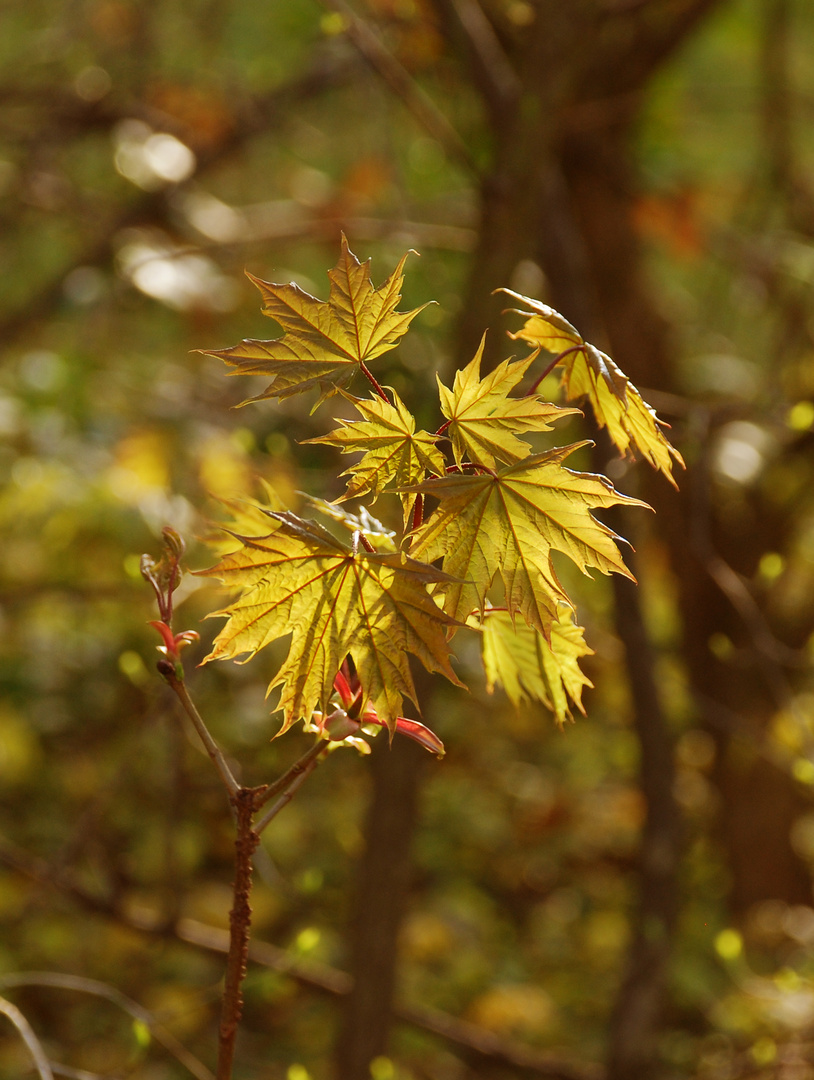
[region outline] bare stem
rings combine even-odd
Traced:
[[[209,731],[190,697],[183,679],[179,679],[171,664],[161,666],[161,672],[168,684],[175,693],[194,726],[229,793],[230,797],[234,799],[241,787],[232,773],[222,752]]]
[[[294,795],[322,758],[315,756],[304,768],[300,773],[293,778],[290,784],[283,793],[260,820],[255,827],[255,833],[259,835],[284,807],[290,802]],[[324,743],[321,749],[327,754],[328,747]]]
[[[412,519],[412,531],[416,530],[423,524],[423,513],[424,507],[423,494],[417,494],[413,510]]]
[[[0,987],[31,986],[50,987],[92,995],[105,999],[125,1011],[136,1020],[144,1024],[154,1039],[170,1053],[198,1080],[215,1080],[214,1075],[167,1030],[158,1022],[154,1014],[107,983],[79,976],[53,972],[16,972],[0,976]]]
[[[274,782],[266,787],[256,799],[255,804],[255,810],[259,809],[278,794],[288,789],[293,782],[310,767],[320,755],[327,751],[328,747],[324,739],[319,738],[309,750],[290,766],[288,770]],[[261,827],[257,825],[257,832],[261,831]]]
[[[236,1036],[243,1008],[242,983],[246,973],[251,921],[250,897],[252,884],[252,856],[259,843],[259,835],[252,825],[258,789],[240,787],[230,798],[236,814],[237,834],[235,842],[236,856],[235,878],[233,889],[234,902],[230,915],[230,939],[220,1020],[217,1071],[217,1080],[231,1080]]]

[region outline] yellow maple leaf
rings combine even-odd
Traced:
[[[508,336],[555,354],[562,354],[556,364],[562,368],[562,384],[568,401],[586,397],[590,401],[597,423],[607,427],[610,437],[621,454],[628,454],[633,446],[676,487],[672,469],[674,461],[684,467],[682,456],[666,438],[662,430],[662,423],[634,385],[609,356],[584,340],[575,328],[556,310],[540,302],[507,289],[499,289],[531,310],[511,309],[527,319],[521,330]]]
[[[263,392],[247,400],[254,401],[270,398],[283,398],[314,388],[326,395],[345,385],[361,370],[370,377],[367,363],[395,347],[415,317],[426,305],[408,312],[395,311],[400,298],[406,254],[386,281],[377,289],[373,287],[369,274],[370,259],[362,264],[351,251],[343,233],[339,261],[329,273],[330,289],[328,301],[317,299],[293,283],[276,285],[247,274],[263,296],[263,313],[276,320],[285,332],[283,337],[271,340],[246,339],[237,346],[221,350],[200,350],[207,355],[219,357],[235,369],[228,374],[269,375],[273,379]]]
[[[392,388],[393,405],[381,398],[359,399],[344,395],[365,419],[358,421],[339,420],[343,426],[327,435],[306,441],[313,443],[322,443],[338,447],[342,453],[363,452],[363,457],[358,463],[341,474],[351,476],[341,500],[369,495],[374,499],[388,487],[405,488],[420,482],[428,474],[444,474],[446,461],[436,445],[437,437],[425,431],[416,432],[415,419]],[[404,499],[404,519],[409,521],[412,499]]]
[[[534,358],[535,353],[520,361],[506,360],[481,380],[480,368],[485,342],[485,334],[474,357],[466,367],[457,371],[451,391],[438,380],[441,409],[448,422],[441,430],[447,431],[452,441],[455,460],[460,465],[465,459],[494,469],[497,460],[509,464],[521,459],[530,453],[529,445],[516,438],[516,433],[551,430],[551,422],[579,411],[559,407],[544,401],[535,394],[519,397],[508,397],[509,393],[521,380]]]
[[[369,707],[393,730],[405,696],[418,704],[406,654],[413,653],[429,671],[440,671],[457,686],[462,686],[450,665],[448,633],[456,622],[439,608],[426,587],[445,580],[446,575],[399,552],[370,553],[343,545],[318,524],[288,513],[271,512],[277,528],[267,537],[243,537],[240,549],[225,556],[214,568],[202,572],[241,590],[239,597],[218,614],[228,619],[204,661],[245,656],[244,662],[274,640],[292,635],[287,656],[268,688],[283,686],[278,708],[285,713],[281,733],[302,717],[308,721],[315,712],[327,713],[336,677],[345,658],[351,655]]]
[[[552,621],[548,640],[535,629],[523,623],[515,623],[510,612],[486,606],[481,623],[471,619],[469,624],[482,629],[482,652],[488,692],[492,693],[496,686],[502,687],[515,708],[530,700],[540,701],[551,709],[559,726],[573,719],[569,701],[585,715],[581,698],[583,687],[593,685],[578,666],[580,657],[593,654],[593,650],[584,643],[583,629],[574,622],[570,608],[561,605],[556,618]]]
[[[602,476],[564,469],[561,462],[585,442],[529,456],[495,473],[457,474],[426,481],[412,490],[440,499],[438,507],[414,535],[411,554],[428,562],[443,558],[443,569],[452,579],[439,585],[446,612],[456,620],[465,621],[473,609],[483,610],[487,590],[498,573],[502,578],[510,611],[521,613],[529,625],[547,635],[561,603],[571,606],[569,598],[558,581],[551,559],[552,550],[563,552],[586,574],[594,567],[604,573],[617,572],[633,578],[623,562],[613,531],[593,517],[589,510],[619,503],[646,506],[638,500],[622,495]]]

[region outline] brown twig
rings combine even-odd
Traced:
[[[255,802],[255,810],[259,809],[273,798],[290,787],[293,781],[308,768],[311,763],[322,753],[327,752],[327,743],[322,739],[318,739],[310,749],[289,767],[287,771],[271,784],[266,786],[257,796]]]
[[[397,1003],[393,1015],[408,1025],[433,1033],[450,1045],[485,1062],[498,1063],[514,1068],[518,1075],[534,1075],[554,1080],[603,1080],[603,1070],[597,1066],[564,1061],[546,1053],[502,1037],[439,1010]],[[229,953],[231,933],[187,917],[169,925],[162,917],[123,911],[113,903],[88,891],[64,873],[53,874],[50,866],[42,860],[0,841],[0,861],[38,884],[57,888],[74,899],[87,910],[114,920],[118,924],[143,933],[168,937],[211,952]],[[297,958],[278,946],[255,939],[248,944],[248,956],[253,962],[290,978],[305,988],[333,995],[346,995],[353,982],[347,973],[336,968],[307,958]]]
[[[317,745],[317,749],[321,752],[313,755],[306,765],[293,776],[288,786],[260,820],[254,828],[258,836],[277,815],[291,800],[296,792],[320,761],[327,755],[329,747],[327,743],[323,742]]]
[[[242,983],[246,973],[251,920],[252,856],[259,843],[259,837],[253,826],[256,793],[265,789],[241,788],[232,795],[231,801],[236,813],[237,833],[235,843],[235,879],[233,887],[233,905],[230,915],[229,945],[220,1023],[217,1068],[217,1080],[231,1080],[236,1036],[243,1008]]]
[[[233,800],[241,788],[231,771],[225,757],[209,731],[190,697],[183,678],[179,678],[171,661],[159,661],[160,671],[165,680],[174,692],[194,726],[229,793]]]

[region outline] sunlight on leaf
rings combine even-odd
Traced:
[[[414,489],[441,501],[434,513],[415,533],[411,554],[428,562],[443,557],[443,570],[457,580],[439,584],[446,612],[457,620],[465,620],[473,609],[483,609],[487,591],[498,572],[504,583],[507,605],[545,635],[558,614],[558,603],[572,604],[557,579],[551,559],[552,550],[563,552],[586,574],[593,568],[632,577],[623,563],[614,532],[594,518],[589,510],[618,504],[647,505],[617,492],[605,477],[571,471],[560,463],[584,442],[530,456],[494,474],[472,475],[459,474],[425,482]]]
[[[207,355],[219,357],[235,369],[231,374],[272,376],[272,380],[263,392],[250,399],[285,398],[317,387],[324,394],[330,394],[349,383],[364,365],[395,347],[423,306],[406,313],[395,311],[401,296],[405,255],[387,280],[376,290],[369,277],[370,259],[362,264],[351,251],[343,234],[339,261],[329,273],[330,289],[328,302],[315,298],[293,283],[276,284],[248,275],[263,296],[263,313],[276,320],[285,332],[283,337],[271,340],[248,339],[236,346],[221,350],[201,350]]]
[[[508,611],[486,607],[482,623],[470,618],[470,625],[482,628],[482,652],[488,690],[491,694],[496,687],[502,687],[516,708],[531,700],[540,701],[552,711],[559,726],[573,719],[568,699],[584,714],[581,696],[583,687],[593,685],[579,668],[579,657],[593,654],[593,650],[585,644],[582,628],[574,622],[570,609],[563,604],[550,628],[550,643],[536,630],[522,623],[514,623]]]
[[[551,430],[551,422],[580,410],[562,408],[546,402],[534,394],[521,397],[508,397],[509,393],[521,380],[535,357],[535,353],[520,361],[504,361],[484,378],[480,379],[480,366],[485,343],[485,334],[473,360],[456,374],[452,392],[438,380],[442,412],[448,420],[447,430],[452,441],[455,460],[459,466],[465,459],[490,468],[495,468],[496,459],[510,465],[531,453],[529,446],[515,437],[517,433]]]
[[[611,439],[622,455],[629,454],[633,446],[676,487],[672,471],[674,461],[683,467],[684,463],[680,454],[667,440],[654,410],[645,402],[637,389],[609,356],[585,341],[574,327],[554,309],[538,301],[506,289],[499,289],[531,310],[510,309],[526,318],[523,328],[508,337],[562,356],[557,365],[562,368],[562,384],[568,401],[587,397],[591,404],[597,423],[607,428]]]
[[[353,552],[316,523],[288,513],[270,513],[278,528],[267,537],[238,537],[241,549],[225,556],[217,566],[202,572],[242,591],[238,599],[218,614],[228,618],[205,661],[246,655],[247,660],[272,641],[292,634],[287,657],[268,689],[283,686],[279,707],[284,713],[283,732],[300,718],[309,719],[316,710],[327,714],[337,672],[348,653],[352,657],[370,707],[393,730],[405,696],[418,704],[406,653],[415,654],[429,671],[441,671],[453,684],[461,685],[450,665],[447,633],[456,623],[438,607],[426,587],[447,580],[446,575],[401,553]]]
[[[343,507],[323,499],[303,493],[302,494],[306,502],[321,513],[340,524],[351,533],[358,533],[364,536],[379,550],[393,551],[396,547],[394,540],[395,534],[369,512],[365,506],[360,506],[358,514],[352,514]]]
[[[351,476],[341,500],[369,495],[374,499],[389,486],[404,488],[421,482],[427,473],[443,475],[446,461],[436,445],[436,437],[428,432],[415,430],[415,419],[392,389],[393,405],[381,398],[359,399],[344,394],[365,419],[358,421],[340,420],[342,427],[327,435],[306,441],[310,443],[322,443],[338,447],[342,453],[363,452],[362,460],[341,474]],[[406,499],[404,510],[405,521],[409,519],[411,499]]]

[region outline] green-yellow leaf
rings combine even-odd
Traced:
[[[485,334],[474,358],[466,367],[457,371],[451,392],[438,379],[441,409],[448,422],[445,428],[452,441],[455,460],[459,465],[465,460],[494,469],[497,461],[510,464],[527,456],[530,452],[528,444],[516,438],[516,433],[550,430],[553,421],[579,410],[565,409],[546,402],[535,394],[521,397],[508,397],[509,392],[520,382],[534,358],[534,354],[520,361],[506,360],[481,380],[480,367],[485,341]]]
[[[344,507],[320,498],[303,493],[306,502],[326,516],[340,524],[351,533],[357,533],[365,537],[377,550],[396,551],[395,532],[389,529],[380,521],[371,515],[365,506],[360,506],[358,514],[352,514]]]
[[[416,700],[407,654],[412,653],[431,671],[439,671],[460,687],[449,661],[448,631],[455,625],[430,596],[427,586],[444,580],[444,574],[399,552],[372,554],[347,548],[316,523],[288,513],[273,513],[278,528],[267,537],[245,537],[239,550],[224,557],[217,566],[204,572],[241,591],[239,597],[218,615],[229,618],[205,660],[253,656],[272,641],[291,635],[288,655],[268,688],[283,686],[279,707],[284,713],[282,732],[302,717],[307,721],[315,711],[327,712],[336,674],[348,653],[352,656],[368,703],[392,729],[401,711],[403,696]]]
[[[513,309],[527,319],[522,328],[509,336],[556,354],[565,353],[557,363],[562,369],[562,383],[567,400],[589,399],[598,425],[607,427],[610,437],[622,455],[628,454],[633,446],[676,487],[672,471],[674,461],[683,467],[684,463],[680,454],[666,438],[655,412],[644,400],[638,390],[609,356],[585,341],[578,332],[563,316],[547,305],[507,289],[501,290],[531,310]]]
[[[266,536],[278,526],[272,514],[283,510],[284,506],[278,495],[270,485],[261,479],[260,483],[268,500],[265,504],[251,498],[233,499],[218,498],[217,502],[231,515],[231,521],[226,525],[220,522],[214,532],[203,536],[207,545],[221,557],[232,551],[242,542],[235,537]]]
[[[570,609],[562,605],[550,628],[550,637],[548,641],[537,630],[522,623],[514,623],[508,611],[486,607],[482,623],[482,652],[488,690],[491,694],[496,686],[501,686],[515,707],[520,708],[523,703],[532,700],[540,701],[551,709],[559,726],[573,719],[570,702],[584,714],[581,698],[583,687],[593,685],[578,666],[580,657],[592,654],[593,650],[585,644],[582,628],[575,623]]]
[[[339,262],[329,273],[330,291],[328,301],[318,300],[294,284],[274,284],[248,275],[261,292],[263,299],[263,313],[276,320],[285,332],[283,337],[271,340],[248,339],[234,347],[216,351],[204,350],[207,354],[219,357],[236,370],[229,374],[268,375],[272,380],[263,392],[250,399],[283,398],[314,388],[328,394],[345,385],[368,363],[396,346],[421,308],[404,313],[395,310],[400,299],[406,254],[388,279],[377,289],[373,287],[369,274],[370,259],[362,264],[351,251],[343,234]]]
[[[445,470],[445,459],[436,445],[436,436],[424,431],[416,432],[414,418],[395,392],[391,390],[393,405],[381,398],[358,399],[345,395],[365,419],[358,421],[339,420],[343,426],[327,435],[307,441],[337,446],[342,453],[363,452],[362,460],[342,474],[352,476],[341,499],[369,496],[374,500],[387,487],[405,488],[420,483],[428,473],[442,475]],[[409,503],[405,508],[405,519],[409,513]]]
[[[647,505],[618,493],[604,477],[565,469],[561,462],[585,442],[532,455],[495,473],[457,474],[426,481],[415,489],[440,500],[439,506],[415,534],[411,554],[428,562],[443,558],[443,570],[455,579],[440,585],[446,612],[458,621],[465,621],[473,609],[483,610],[487,591],[499,572],[511,612],[522,614],[528,624],[546,635],[557,614],[559,603],[571,604],[556,576],[551,557],[553,551],[563,552],[586,574],[594,567],[605,573],[616,572],[632,577],[623,563],[614,532],[594,518],[590,511],[620,503]]]

